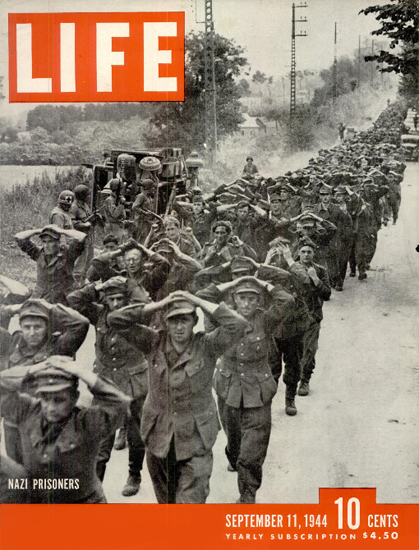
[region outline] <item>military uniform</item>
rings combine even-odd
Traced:
[[[144,406],[141,433],[147,448],[147,461],[158,503],[204,503],[209,493],[209,483],[213,460],[212,449],[220,428],[216,406],[212,393],[212,380],[217,358],[239,337],[246,324],[244,319],[228,308],[224,303],[212,314],[219,328],[208,334],[201,332],[194,333],[187,349],[179,355],[172,345],[166,330],[157,331],[148,328],[149,338],[144,340],[142,351],[148,354],[149,368],[149,392]],[[109,323],[117,329],[144,322],[139,309],[120,310],[110,313]]]
[[[329,300],[331,293],[331,287],[327,270],[326,268],[313,262],[312,266],[315,270],[320,281],[320,285],[316,285],[310,279],[310,285],[304,287],[304,299],[311,315],[310,320],[305,332],[303,342],[304,346],[303,355],[301,363],[301,384],[308,384],[315,368],[315,356],[318,348],[318,344],[321,322],[323,318],[323,302]]]
[[[33,260],[37,262],[37,280],[35,289],[31,296],[34,298],[42,298],[51,303],[61,303],[67,306],[67,294],[73,290],[74,286],[74,280],[73,273],[74,265],[77,259],[83,251],[85,245],[84,242],[74,241],[67,245],[61,247],[60,252],[47,261],[43,248],[38,246],[29,239],[17,239],[18,246],[30,256]]]
[[[287,316],[286,311],[293,308],[294,300],[289,294],[274,287],[270,294],[273,304],[267,312],[257,309],[252,319],[248,319],[249,325],[238,342],[231,342],[221,359],[214,380],[214,385],[218,398],[218,403],[222,424],[227,436],[226,454],[230,464],[238,473],[238,484],[241,503],[254,503],[256,494],[262,482],[262,468],[268,448],[271,428],[271,402],[277,390],[277,384],[272,374],[270,360],[272,353],[273,337],[274,333],[282,323],[283,318]],[[241,290],[250,292],[253,284],[244,282],[235,293]]]
[[[103,435],[113,430],[127,405],[128,399],[110,382],[98,377],[94,386],[90,388],[95,400],[95,405],[89,408],[74,408],[70,416],[63,421],[51,424],[43,417],[40,400],[20,392],[29,378],[28,373],[29,367],[18,367],[1,372],[2,408],[8,412],[10,407],[16,412],[22,446],[22,463],[28,473],[28,486],[27,503],[102,503],[106,502],[101,484],[95,472],[97,455]],[[45,482],[67,480],[74,483],[63,489],[34,486],[32,480],[39,479]],[[51,376],[50,384],[55,383]]]
[[[134,325],[123,332],[115,330],[108,325],[109,308],[99,303],[99,295],[94,284],[88,284],[83,288],[74,292],[69,296],[69,300],[73,307],[85,315],[96,328],[96,355],[94,372],[114,382],[121,391],[132,398],[130,408],[131,414],[127,421],[127,435],[129,451],[129,474],[141,479],[141,473],[145,450],[140,434],[142,408],[147,392],[147,362],[144,354],[140,351],[143,344],[141,330]],[[115,431],[107,433],[103,441],[98,458],[97,471],[99,478],[103,480],[105,473],[106,465],[110,458],[115,438]]]
[[[89,325],[87,319],[74,310],[59,304],[52,306],[49,310],[38,300],[29,299],[22,306],[19,316],[21,320],[28,316],[44,318],[48,325],[47,340],[38,349],[29,349],[20,330],[15,331],[8,339],[4,338],[4,344],[2,344],[2,355],[1,370],[11,369],[18,366],[25,366],[40,363],[52,355],[62,355],[73,356],[82,344],[88,331]],[[3,412],[4,420],[6,452],[14,461],[21,462],[21,454],[20,443],[17,428],[17,400],[14,407],[10,406],[7,413]],[[5,327],[8,327],[11,316],[2,312],[1,321],[3,326],[2,335],[5,331]]]
[[[92,214],[90,207],[84,202],[77,200],[71,205],[70,213],[74,229],[78,230],[86,234],[85,246],[82,253],[75,262],[74,271],[74,278],[79,285],[83,285],[85,281],[88,268],[89,268],[94,254],[94,242],[93,244],[94,234],[91,227],[85,227],[83,226]]]

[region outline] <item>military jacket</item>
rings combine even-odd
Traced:
[[[109,326],[107,319],[110,310],[104,305],[98,303],[99,297],[94,284],[90,284],[74,292],[68,297],[72,306],[86,316],[96,328],[96,341],[95,345],[96,353],[94,372],[100,374],[113,381],[120,390],[131,397],[144,397],[147,393],[147,361],[141,350],[143,334],[139,328],[133,324],[124,331],[117,331]]]
[[[288,293],[275,288],[271,293],[273,305],[266,311],[258,309],[239,340],[231,343],[221,358],[214,380],[214,385],[217,395],[224,399],[229,406],[236,408],[247,408],[260,407],[270,402],[276,393],[277,385],[272,374],[269,358],[272,352],[273,336],[279,331],[285,311],[293,308],[294,300]]]
[[[18,367],[1,373],[2,407],[9,408],[8,397],[14,392],[17,396],[18,423],[22,446],[23,465],[28,473],[28,502],[37,503],[93,503],[105,501],[102,486],[96,474],[96,461],[102,438],[116,429],[129,399],[111,383],[99,377],[91,391],[95,399],[95,406],[88,408],[75,408],[69,418],[59,427],[60,431],[58,437],[51,437],[51,431],[43,417],[40,400],[18,392],[27,373],[27,367]],[[77,481],[77,486],[72,489],[33,488],[32,479],[50,480],[67,479]]]
[[[212,380],[217,358],[240,338],[247,322],[239,315],[222,303],[214,313],[213,318],[218,327],[210,333],[200,332],[194,333],[189,347],[180,355],[176,353],[165,330],[158,331],[145,327],[149,333],[149,339],[144,338],[142,350],[148,354],[149,370],[149,391],[143,409],[141,424],[141,436],[149,451],[156,456],[162,458],[166,458],[173,436],[175,444],[176,458],[179,461],[204,454],[213,447],[220,427],[216,406],[212,393]],[[109,323],[116,328],[124,328],[134,322],[139,322],[138,317],[133,318],[130,311],[118,310],[110,314]]]

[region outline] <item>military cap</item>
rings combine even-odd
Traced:
[[[299,248],[301,248],[305,246],[308,246],[315,250],[317,249],[317,247],[313,241],[308,237],[307,236],[303,236],[299,241]]]
[[[224,192],[218,195],[218,197],[227,200],[233,200],[235,199],[235,195],[231,193],[227,192]]]
[[[234,291],[234,294],[239,294],[250,293],[260,295],[261,293],[259,286],[255,283],[251,281],[244,281],[238,285]]]
[[[343,185],[338,185],[335,189],[334,191],[336,195],[339,194],[348,194],[348,192],[347,188]]]
[[[127,291],[127,280],[125,277],[117,276],[118,277],[113,277],[107,280],[104,284],[102,290],[105,295],[109,296],[115,294],[125,294]]]
[[[180,298],[175,298],[168,304],[166,316],[166,320],[172,317],[185,314],[192,314],[196,313],[196,309],[194,304],[187,299],[179,297]]]
[[[161,253],[172,254],[173,250],[170,246],[167,240],[163,239],[162,239],[155,244],[153,248],[157,253]]]
[[[283,189],[292,193],[296,193],[297,191],[297,189],[290,184],[288,183],[286,183],[281,186],[281,189]]]
[[[253,162],[253,158],[250,156],[249,155],[246,159],[246,161],[250,161],[249,160]]]
[[[44,227],[39,235],[40,240],[41,239],[45,236],[49,236],[54,239],[56,240],[60,240],[61,236],[61,235],[55,228],[51,226],[48,226]]]
[[[323,183],[323,184],[319,191],[319,194],[331,194],[333,191],[332,187]]]
[[[270,195],[270,202],[274,201],[275,200],[281,201],[279,200],[281,200],[279,195],[277,193],[273,193],[275,194]]]
[[[249,203],[249,201],[245,200],[240,200],[236,205],[236,209],[238,209],[250,206]]]
[[[230,269],[231,273],[242,271],[254,270],[254,267],[252,263],[247,257],[234,256],[230,263]]]
[[[194,194],[192,198],[192,203],[203,203],[204,201],[203,197],[201,193],[196,193],[198,194]]]
[[[308,212],[306,213],[299,220],[301,224],[312,225],[314,226],[315,225],[315,221],[311,215],[310,216]]]
[[[45,368],[36,372],[34,376],[37,385],[36,388],[36,393],[58,392],[68,388],[72,388],[76,389],[78,385],[78,377],[59,368],[64,364],[70,367],[72,363],[75,364],[70,358],[62,356],[52,356],[42,363],[45,367]]]
[[[119,244],[118,238],[115,235],[111,234],[109,234],[104,237],[103,242],[104,245],[111,243]]]
[[[168,215],[164,222],[164,225],[167,226],[171,224],[177,225],[176,226],[176,227],[180,227],[180,222],[178,218],[172,215],[169,216]]]
[[[50,318],[48,309],[47,309],[40,299],[34,299],[30,298],[23,303],[20,309],[19,314],[19,321],[28,316],[35,317],[39,317],[49,321]]]

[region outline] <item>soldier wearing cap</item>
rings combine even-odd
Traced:
[[[324,183],[319,192],[320,198],[320,202],[314,206],[313,212],[324,220],[331,222],[336,227],[336,231],[325,250],[322,265],[328,269],[330,280],[332,287],[339,291],[343,290],[343,280],[341,274],[341,264],[346,260],[346,266],[349,258],[352,242],[352,218],[348,212],[331,202],[333,189]]]
[[[234,225],[234,231],[241,241],[256,251],[257,246],[257,242],[255,238],[255,231],[260,223],[260,219],[254,215],[249,201],[241,200],[236,204],[236,211],[237,219]]]
[[[400,184],[403,179],[403,176],[392,170],[387,175],[389,186],[388,201],[391,209],[393,220],[393,225],[395,225],[397,221],[401,200],[401,188]]]
[[[201,251],[198,259],[204,267],[217,266],[229,261],[235,256],[246,256],[257,260],[257,255],[255,251],[245,243],[244,243],[235,235],[232,236],[233,230],[231,223],[227,221],[220,220],[213,223],[212,228],[212,232],[214,236],[214,240],[206,244]]]
[[[199,193],[193,195],[192,202],[193,213],[190,222],[193,234],[202,247],[210,240],[211,232],[211,224],[216,220],[217,211],[215,207],[210,207],[208,211],[205,210],[204,205],[204,201],[202,195]]]
[[[87,319],[75,311],[60,304],[52,305],[42,299],[30,299],[25,301],[22,305],[2,306],[1,311],[2,328],[6,330],[13,315],[18,312],[20,329],[12,333],[9,339],[8,349],[2,349],[2,370],[12,369],[18,366],[40,363],[53,354],[73,356],[82,344],[87,334],[89,325]],[[17,431],[17,411],[10,405],[8,414],[4,414],[5,420],[5,432],[6,452],[14,461],[21,462],[19,439]]]
[[[315,367],[315,356],[318,348],[318,344],[321,322],[323,318],[323,302],[329,300],[331,295],[331,288],[328,275],[326,268],[314,262],[316,246],[314,242],[308,237],[304,237],[300,240],[299,247],[299,263],[306,271],[310,279],[310,284],[304,287],[304,299],[311,315],[310,323],[306,329],[303,342],[304,346],[303,355],[301,363],[301,380],[297,395],[304,396],[309,395],[309,383]]]
[[[177,244],[170,239],[164,238],[153,245],[153,249],[155,249],[156,253],[164,257],[168,263],[167,274],[167,279],[164,284],[160,286],[154,297],[155,301],[160,300],[176,290],[190,290],[195,276],[202,268],[201,264],[198,260],[182,251]]]
[[[283,318],[281,323],[274,332],[276,347],[272,360],[273,365],[272,369],[275,379],[278,381],[283,369],[283,381],[286,387],[285,396],[285,411],[288,416],[295,416],[297,412],[295,398],[301,375],[301,364],[304,347],[303,343],[305,332],[311,321],[311,315],[304,300],[305,288],[312,283],[306,271],[299,263],[294,261],[289,245],[289,241],[280,236],[270,243],[270,247],[264,263],[258,269],[258,277],[288,292],[294,298],[293,315]]]
[[[65,230],[53,225],[48,225],[43,228],[19,232],[15,236],[18,246],[32,258],[37,264],[37,282],[32,297],[45,299],[51,303],[58,303],[67,304],[67,295],[74,287],[73,269],[76,260],[83,251],[86,235],[78,230]],[[72,239],[68,246],[60,243],[61,235]],[[39,236],[43,246],[39,246],[32,241],[33,236]]]
[[[218,404],[222,424],[227,436],[226,454],[229,462],[229,470],[237,470],[240,498],[237,503],[255,503],[256,493],[262,482],[262,468],[267,452],[271,428],[271,402],[277,390],[277,384],[271,370],[271,359],[274,352],[273,335],[286,317],[292,314],[294,303],[293,297],[279,287],[275,287],[254,277],[242,277],[222,286],[224,291],[232,292],[237,312],[250,324],[238,342],[232,342],[221,358],[214,380],[214,385],[218,398]],[[267,292],[271,305],[267,311],[260,308],[263,292]]]
[[[141,473],[145,450],[140,434],[142,408],[147,391],[147,361],[141,350],[143,333],[139,328],[133,325],[123,332],[114,330],[109,324],[108,319],[110,313],[128,305],[131,293],[129,289],[129,280],[123,277],[114,277],[102,283],[94,283],[86,285],[81,289],[75,291],[69,295],[69,301],[73,307],[87,317],[96,329],[96,357],[94,371],[113,381],[120,390],[131,397],[130,415],[127,421],[127,434],[129,454],[129,473],[127,481],[122,491],[123,496],[132,496],[139,492],[141,480]],[[103,480],[115,439],[115,430],[108,432],[103,440],[97,462],[97,472],[99,479]]]
[[[126,277],[126,271],[125,266],[123,263],[122,256],[118,256],[109,258],[108,256],[102,256],[119,249],[119,244],[118,239],[115,235],[109,234],[103,238],[103,253],[97,256],[100,256],[99,261],[92,260],[92,263],[87,272],[87,278],[91,283],[101,279],[103,282],[114,276],[121,275]]]
[[[41,363],[29,366],[21,366],[1,372],[0,381],[2,400],[2,410],[8,413],[11,408],[16,413],[22,447],[22,463],[28,475],[28,493],[25,497],[29,503],[105,503],[106,501],[100,481],[96,474],[96,459],[103,435],[113,430],[130,400],[110,382],[91,372],[85,370],[67,357],[54,356]],[[79,395],[77,387],[79,379],[85,382],[94,397],[94,404],[89,408],[80,408],[76,406]],[[35,388],[35,397],[29,396],[24,390],[28,385]]]
[[[209,493],[209,483],[213,462],[212,448],[220,428],[215,401],[212,395],[212,380],[216,362],[219,356],[240,337],[247,324],[244,318],[233,311],[224,304],[216,305],[183,291],[178,291],[156,303],[127,307],[109,314],[109,322],[114,328],[124,330],[134,323],[149,332],[149,337],[143,341],[142,351],[148,354],[149,368],[149,390],[143,410],[141,433],[147,448],[147,462],[158,503],[205,503]],[[198,320],[195,307],[200,307],[205,315],[210,315],[217,328],[210,333],[192,331]],[[165,311],[165,326],[160,332],[144,326],[151,315],[158,311]]]

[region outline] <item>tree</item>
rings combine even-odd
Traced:
[[[265,74],[258,70],[254,73],[254,74],[252,78],[252,82],[259,84],[264,84],[262,83],[266,82],[267,78]]]
[[[154,113],[150,121],[157,131],[147,132],[144,136],[148,146],[179,146],[189,148],[202,147],[205,141],[205,36],[203,32],[189,34],[185,40],[185,101],[161,103],[154,107]],[[243,56],[243,49],[233,41],[215,33],[214,40],[214,50],[217,116],[217,129],[219,138],[235,132],[242,121],[240,100],[241,92],[235,78],[240,76],[243,67],[247,66],[247,60]]]
[[[243,78],[239,80],[238,86],[239,92],[241,96],[242,97],[246,97],[250,95],[251,95],[250,85],[248,81],[245,79]]]
[[[379,54],[366,56],[365,61],[374,61],[385,65],[380,68],[380,72],[394,72],[403,76],[400,91],[406,95],[416,95],[419,91],[419,0],[391,0],[390,4],[370,6],[359,13],[376,14],[376,20],[380,22],[381,27],[371,33],[378,36],[384,35],[390,38],[389,48],[395,52],[380,50]],[[396,49],[398,45],[402,46],[400,50]]]

